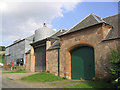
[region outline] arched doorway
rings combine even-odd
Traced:
[[[82,79],[80,78],[87,80],[91,80],[95,75],[95,70],[94,55],[94,48],[89,46],[82,46],[78,47],[70,51],[71,55],[71,79]]]

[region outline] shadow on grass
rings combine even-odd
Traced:
[[[92,87],[95,88],[113,88],[113,85],[111,83],[99,82],[93,81],[88,82],[86,83],[87,85]]]
[[[89,82],[80,83],[82,84],[72,85],[65,88],[95,88],[93,89],[98,88],[96,89],[103,88],[114,88],[112,84],[108,83],[101,82],[93,81],[87,81]]]

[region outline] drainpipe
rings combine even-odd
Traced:
[[[60,67],[59,66],[60,66],[60,62],[59,58],[60,54],[59,52],[59,48],[58,47],[58,76],[60,76],[60,72],[59,71],[60,71]]]

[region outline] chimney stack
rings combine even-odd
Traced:
[[[44,22],[43,27],[46,27],[46,23],[45,24]]]

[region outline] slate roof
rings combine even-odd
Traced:
[[[25,40],[26,39],[21,39],[23,40],[19,40],[19,41],[14,43],[10,45],[5,47],[6,48],[10,47],[16,44]]]
[[[26,38],[24,39],[27,40],[33,41],[35,36],[35,34],[34,34]]]
[[[57,40],[51,45],[51,47],[46,50],[52,50],[60,48],[60,42],[61,41]]]
[[[24,54],[29,54],[31,50],[29,50]]]
[[[118,14],[111,16],[103,18],[100,17],[95,15],[95,14],[92,13],[89,15],[84,19],[76,25],[64,33],[58,36],[60,36],[65,35],[73,32],[81,30],[88,27],[102,23],[106,23],[112,26],[113,26],[113,27],[108,34],[104,40],[101,41],[103,41],[116,39],[120,39],[120,29],[119,31],[120,25],[118,25],[120,22],[120,14]]]
[[[95,15],[95,14],[92,13],[89,15],[84,19],[76,25],[61,35],[60,36],[70,33],[76,31],[80,30],[84,28],[86,28],[90,26],[96,25],[97,24],[105,22],[104,23],[106,22],[101,18],[100,17]]]
[[[64,33],[65,32],[67,31],[64,29],[60,29],[60,30],[50,37],[51,38],[60,38],[58,36]]]
[[[67,31],[64,29],[62,29],[60,30],[50,37],[50,38],[55,39],[55,40],[51,46],[51,47],[47,49],[50,50],[61,48],[60,47],[60,40],[58,36],[64,33],[65,32]]]
[[[110,40],[115,39],[120,39],[120,29],[119,31],[120,26],[119,23],[120,25],[120,14],[117,14],[115,15],[103,18],[103,20],[107,22],[109,24],[113,26],[113,27],[108,34],[105,39],[105,40],[102,41]]]
[[[16,44],[25,40],[33,40],[35,36],[34,34],[30,36],[26,38],[25,38],[13,43],[14,44],[12,44],[8,46],[4,48],[6,48],[10,47]]]

